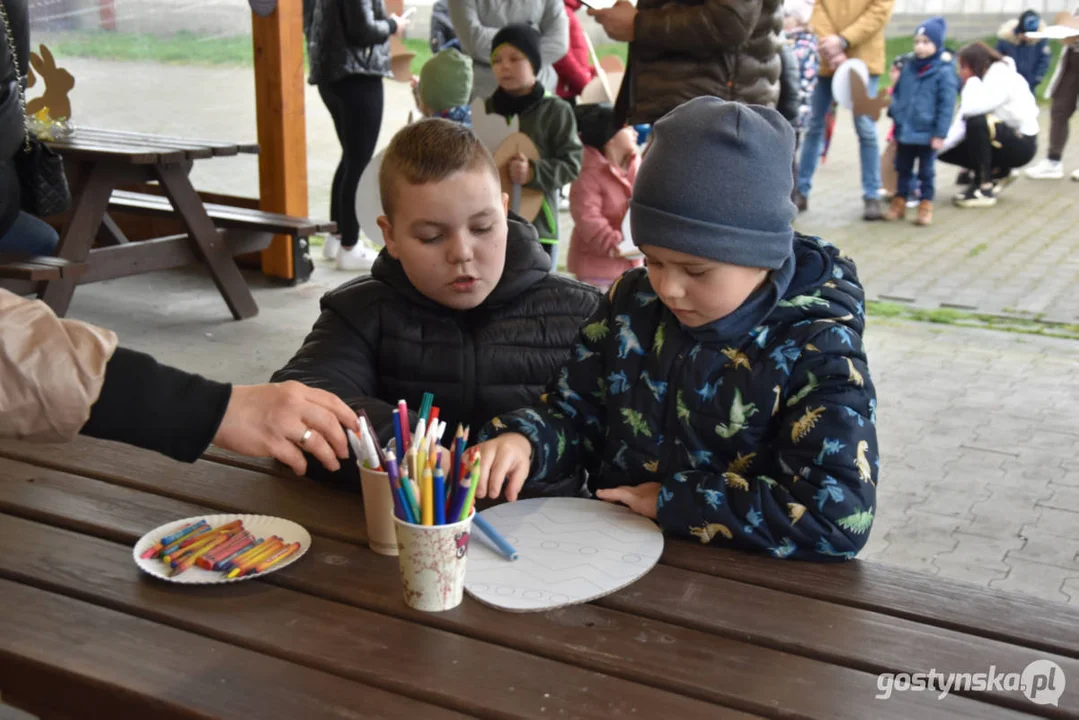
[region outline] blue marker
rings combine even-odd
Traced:
[[[499,551],[509,560],[514,561],[518,559],[519,555],[513,546],[509,544],[503,536],[499,533],[477,512],[473,518],[473,523],[495,544]]]

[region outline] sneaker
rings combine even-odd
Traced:
[[[907,209],[911,203],[898,195],[892,198],[889,209],[884,213],[883,218],[886,221],[893,222],[905,219]],[[917,205],[917,200],[914,204]]]
[[[337,269],[345,271],[369,270],[380,252],[367,244],[361,239],[357,244],[351,247],[341,246],[337,255]]]
[[[932,223],[933,215],[933,202],[925,200],[919,203],[918,208],[917,216],[914,223],[919,226],[928,226]]]
[[[1079,169],[1078,169],[1074,171],[1070,174],[1071,180],[1079,182]]]
[[[1032,179],[1059,179],[1063,178],[1063,170],[1061,162],[1052,160],[1046,158],[1035,165],[1026,169],[1025,174]]]
[[[968,169],[963,169],[958,175],[956,181],[956,185],[971,185],[974,181],[974,174]]]
[[[325,236],[322,252],[322,258],[328,261],[332,261],[336,260],[341,244],[340,236],[333,234]]]
[[[985,189],[972,186],[965,192],[958,195],[954,198],[954,204],[962,208],[985,208],[995,206],[997,199],[994,195],[993,189]]]
[[[863,220],[868,221],[878,221],[883,219],[883,213],[882,204],[879,198],[870,198],[864,200],[864,207]]]
[[[1001,177],[994,178],[993,195],[998,196],[1006,189],[1010,186],[1019,178],[1020,174],[1018,170],[1013,169],[1008,174]]]

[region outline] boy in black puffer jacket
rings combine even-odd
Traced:
[[[790,200],[793,132],[777,111],[699,97],[672,111],[653,127],[654,140],[638,174],[631,209],[633,238],[647,257],[648,267],[627,272],[583,330],[572,360],[564,366],[539,405],[495,418],[481,435],[496,438],[483,444],[479,496],[516,498],[522,486],[530,491],[586,468],[589,488],[601,499],[621,503],[658,522],[665,531],[721,545],[810,560],[850,559],[865,545],[874,515],[878,462],[875,395],[862,342],[865,298],[852,263],[824,241],[792,232],[795,209]]]
[[[534,402],[557,370],[569,357],[580,326],[598,307],[601,295],[588,286],[550,272],[549,258],[540,245],[534,228],[518,216],[507,214],[507,203],[492,158],[469,128],[447,120],[429,118],[406,127],[391,141],[380,169],[380,188],[385,215],[379,221],[386,244],[368,275],[346,283],[321,298],[322,313],[297,354],[273,376],[275,381],[293,380],[334,393],[356,410],[365,409],[384,444],[393,436],[392,412],[400,398],[418,411],[424,391],[434,392],[441,418],[453,432],[458,423],[470,425],[474,434],[493,416]],[[359,486],[355,463],[345,463],[336,475]]]

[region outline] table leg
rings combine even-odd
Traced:
[[[119,176],[116,168],[106,164],[95,164],[82,174],[70,217],[60,237],[57,256],[68,261],[79,263],[86,262],[105,213],[112,190]],[[47,282],[39,297],[60,316],[64,316],[68,310],[78,277],[70,276]]]
[[[243,319],[257,315],[258,307],[224,240],[220,237],[201,200],[181,165],[160,165],[155,167],[155,172],[166,194],[182,220],[189,234],[195,250],[207,267],[219,291],[225,300],[235,319]]]

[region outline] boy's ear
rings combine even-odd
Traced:
[[[508,218],[509,206],[509,202],[510,198],[508,193],[502,193],[501,197],[503,206],[504,213]]]
[[[395,259],[399,259],[398,252],[393,236],[392,226],[387,216],[383,215],[377,218],[377,223],[382,233],[385,246],[389,255]]]

